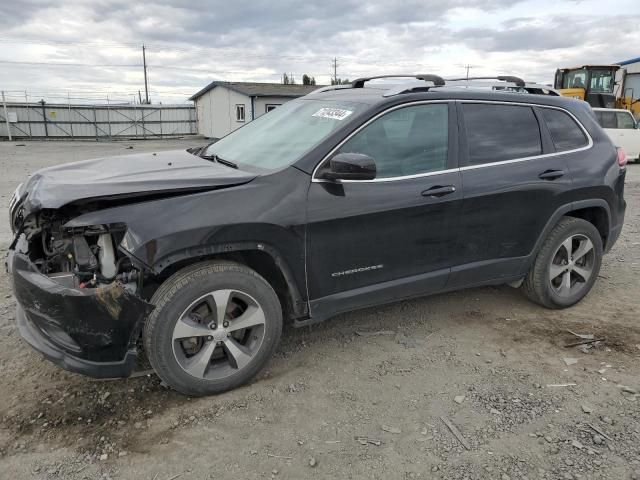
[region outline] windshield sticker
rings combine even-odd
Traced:
[[[326,108],[322,108],[312,115],[312,116],[316,117],[332,119],[342,121],[354,112],[353,111],[342,109],[334,108],[330,108],[324,107]]]

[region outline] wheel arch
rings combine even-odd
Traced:
[[[543,230],[537,240],[533,250],[526,263],[524,271],[526,273],[535,259],[542,246],[543,243],[551,231],[557,224],[560,219],[565,216],[580,218],[592,223],[600,233],[603,244],[603,251],[607,250],[607,242],[609,238],[611,218],[611,214],[609,204],[603,199],[588,199],[573,202],[562,206],[556,210],[546,224]]]
[[[158,282],[161,283],[179,270],[195,263],[210,260],[220,260],[236,262],[252,269],[264,278],[272,287],[278,296],[283,309],[284,317],[299,318],[308,316],[308,305],[305,285],[299,286],[291,268],[280,253],[274,248],[267,244],[254,242],[244,242],[219,245],[209,245],[184,249],[167,255],[152,266],[152,271]]]
[[[610,221],[608,209],[602,206],[591,205],[593,206],[587,206],[569,211],[563,216],[566,216],[583,219],[594,225],[600,234],[604,251],[606,248],[609,237]]]

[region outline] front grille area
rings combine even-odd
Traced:
[[[24,209],[21,202],[15,202],[17,203],[10,208],[9,219],[10,217],[10,224],[12,232],[15,233],[18,231],[24,219],[23,217]]]
[[[23,203],[20,198],[20,188],[22,184],[17,187],[12,196],[10,200],[9,207],[9,214],[10,226],[14,234],[20,226],[23,220],[23,210],[22,205]]]

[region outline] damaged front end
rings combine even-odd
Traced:
[[[136,346],[144,320],[153,307],[142,298],[143,276],[142,266],[134,264],[135,260],[117,248],[126,230],[126,225],[99,225],[69,228],[65,224],[83,211],[45,209],[29,214],[12,202],[11,221],[16,236],[7,260],[7,267],[13,279],[14,293],[18,303],[17,320],[21,334],[26,341],[47,358],[65,369],[95,377],[106,378],[129,376],[136,364],[137,353]]]

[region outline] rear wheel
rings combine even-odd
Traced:
[[[172,388],[189,395],[204,395],[222,392],[246,383],[264,367],[277,346],[282,331],[282,312],[277,296],[269,284],[253,270],[239,264],[223,262],[207,262],[194,265],[178,272],[164,282],[154,295],[151,301],[156,307],[147,321],[144,334],[144,342],[151,364],[161,378]]]
[[[556,309],[569,307],[580,301],[591,289],[598,275],[601,264],[602,254],[602,241],[599,233],[593,224],[579,218],[565,217],[558,222],[545,241],[537,257],[522,286],[525,293],[530,299],[548,308]]]

